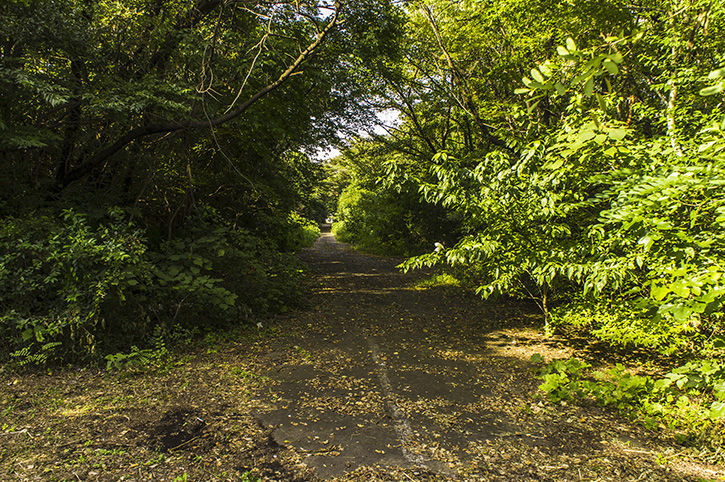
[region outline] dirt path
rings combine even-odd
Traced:
[[[302,256],[313,269],[310,308],[265,321],[262,328],[246,326],[227,332],[213,332],[188,349],[145,367],[118,372],[76,367],[16,373],[0,366],[0,481],[23,480],[132,481],[312,481],[316,480],[401,481],[445,480],[480,481],[722,480],[717,468],[688,463],[677,445],[598,408],[556,405],[536,399],[537,380],[527,359],[536,351],[549,358],[571,354],[571,349],[539,336],[536,312],[522,305],[485,304],[454,290],[415,289],[415,277],[395,270],[398,260],[358,254],[326,234]]]
[[[420,290],[413,288],[414,279],[394,269],[399,260],[359,254],[338,242],[327,232],[302,256],[315,273],[314,310],[298,314],[292,325],[301,327],[269,356],[274,366],[266,374],[277,383],[264,399],[270,404],[257,415],[276,443],[297,455],[297,463],[312,468],[315,476],[324,478],[403,480],[684,480],[695,474],[692,467],[682,464],[658,464],[675,450],[639,429],[595,407],[584,408],[541,403],[534,397],[538,380],[532,376],[528,357],[537,352],[550,356],[564,356],[567,350],[541,338],[533,327],[537,314],[522,307],[506,306],[498,313],[477,300],[436,289]]]

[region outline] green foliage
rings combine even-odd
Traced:
[[[405,223],[400,221],[405,215],[404,210],[398,202],[397,198],[389,193],[367,190],[351,183],[342,193],[339,199],[336,221],[333,225],[333,233],[341,241],[355,244],[364,249],[381,253],[398,254],[406,251]]]
[[[182,322],[182,326],[194,326],[200,324],[201,319],[206,327],[227,324],[229,320],[242,320],[272,312],[285,311],[296,303],[299,296],[299,282],[301,278],[301,267],[290,254],[280,253],[266,240],[253,235],[248,231],[230,226],[214,211],[199,211],[184,236],[164,242],[156,260],[158,284],[165,293],[160,299],[165,299],[160,312],[177,313],[186,303],[190,305],[181,318],[173,318]],[[313,230],[310,224],[296,218],[297,226],[307,226],[309,242]],[[300,242],[302,235],[298,235],[289,242]]]
[[[273,239],[277,239],[281,250],[284,251],[294,251],[298,249],[311,246],[321,234],[319,226],[316,222],[305,218],[292,211],[283,222],[277,234]]]
[[[171,1],[89,2],[78,0],[13,0],[0,2],[0,202],[0,337],[0,359],[37,364],[100,359],[110,352],[112,365],[144,362],[156,334],[169,341],[179,332],[193,334],[291,308],[299,299],[300,266],[289,253],[312,243],[320,233],[316,224],[327,217],[326,195],[318,187],[324,177],[322,166],[307,155],[343,136],[340,124],[358,125],[371,116],[372,109],[357,100],[371,89],[371,77],[396,51],[402,23],[401,10],[389,1],[349,4],[335,16],[328,1],[279,2]],[[292,64],[307,46],[315,53]],[[317,35],[324,24],[331,28],[323,40]]]
[[[60,219],[35,215],[27,219],[4,217],[0,234],[0,331],[6,342],[2,355],[23,364],[38,364],[97,359],[102,354],[155,343],[155,349],[138,348],[106,358],[110,366],[142,365],[165,349],[163,341],[182,331],[207,330],[245,321],[268,313],[286,310],[300,299],[299,288],[300,268],[290,255],[280,254],[266,242],[244,230],[231,227],[211,211],[200,212],[184,236],[162,242],[157,250],[150,250],[142,232],[118,208],[91,224],[88,217],[66,210]]]
[[[340,240],[352,243],[368,251],[382,254],[407,255],[418,254],[430,248],[437,239],[452,237],[456,231],[456,221],[448,217],[444,209],[421,199],[415,186],[393,186],[385,182],[385,172],[387,165],[378,162],[378,156],[386,156],[387,149],[364,139],[358,139],[344,154],[332,162],[333,175],[331,181],[339,191],[333,231]]]
[[[151,284],[150,264],[144,260],[146,247],[139,230],[125,220],[120,210],[111,210],[107,224],[96,229],[90,226],[85,216],[66,210],[60,220],[40,216],[29,219],[4,218],[0,230],[0,327],[3,339],[7,340],[6,349],[22,362],[29,361],[43,363],[62,350],[71,357],[95,353],[98,341],[96,335],[109,321],[103,309],[109,299],[124,300],[138,290],[137,286]]]
[[[539,372],[543,382],[539,387],[554,402],[565,400],[592,400],[604,406],[612,407],[638,419],[651,428],[663,424],[682,431],[689,437],[706,434],[715,441],[721,440],[725,432],[725,413],[723,409],[725,398],[725,366],[720,360],[696,360],[676,368],[658,378],[645,375],[633,375],[619,364],[609,369],[592,371],[590,365],[575,358],[563,360],[555,360],[545,364]],[[531,358],[534,363],[545,362],[539,354]]]
[[[254,476],[250,471],[246,471],[241,474],[240,482],[261,482],[262,479],[259,478]]]
[[[436,204],[459,222],[455,241],[437,239],[433,251],[406,261],[404,269],[441,265],[468,273],[482,296],[514,296],[537,301],[549,331],[575,327],[612,344],[647,347],[665,354],[713,349],[712,341],[724,335],[725,229],[723,118],[720,86],[723,76],[721,55],[707,56],[722,47],[723,12],[707,2],[696,2],[681,10],[666,4],[671,14],[667,22],[603,1],[589,11],[582,5],[568,5],[555,13],[546,2],[464,2],[459,10],[437,1],[413,7],[410,22],[416,61],[402,90],[398,79],[390,81],[389,99],[400,99],[404,123],[386,142],[394,153],[377,159],[385,165],[386,187],[406,193],[415,188],[425,202]],[[511,53],[499,55],[475,26],[480,23],[509,26]],[[450,85],[426,75],[424,66],[446,72],[452,78]],[[532,21],[543,10],[550,12],[548,31],[539,30]],[[524,85],[512,93],[505,83],[517,74]],[[713,30],[706,34],[701,28],[706,18]],[[646,83],[630,82],[639,77],[652,79]],[[495,52],[485,60],[476,52]]]
[[[107,370],[116,369],[116,370],[137,369],[142,369],[153,363],[157,363],[162,361],[169,356],[168,351],[162,341],[156,349],[139,349],[137,346],[133,345],[128,353],[122,353],[110,354],[105,356]]]
[[[461,281],[448,273],[441,273],[424,279],[416,283],[416,287],[422,288],[424,289],[428,288],[441,287],[461,287]]]

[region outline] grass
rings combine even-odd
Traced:
[[[462,285],[458,279],[447,273],[442,273],[423,278],[415,283],[415,287],[421,289],[426,289],[442,287],[461,287]]]

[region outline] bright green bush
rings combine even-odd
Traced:
[[[288,222],[291,228],[287,231],[288,235],[285,244],[289,248],[288,251],[311,246],[321,234],[320,228],[316,221],[310,220],[300,216],[293,212],[288,215]]]
[[[440,209],[419,200],[417,193],[399,192],[381,185],[369,189],[354,183],[347,186],[339,197],[335,223],[332,228],[335,235],[341,241],[351,243],[367,251],[383,254],[410,255],[423,252],[431,247],[433,243],[431,239],[438,235],[440,229],[444,229],[449,227],[445,219],[440,217]]]
[[[384,192],[366,189],[355,184],[350,184],[342,193],[338,201],[337,220],[333,226],[333,232],[340,241],[354,244],[368,251],[382,253],[399,254],[406,251],[406,243],[408,236],[404,233],[405,225],[405,214],[399,201]]]
[[[591,365],[575,358],[561,360],[554,360],[542,366],[540,373],[543,383],[538,387],[554,402],[565,400],[592,400],[603,406],[612,407],[639,420],[649,427],[667,426],[678,431],[682,441],[707,440],[716,448],[725,438],[725,365],[719,360],[695,360],[673,369],[659,377],[632,374],[620,364],[605,370],[593,370]],[[540,363],[545,360],[538,354],[532,357],[533,362]]]
[[[321,233],[318,225],[315,221],[305,218],[294,212],[283,214],[275,212],[266,212],[264,213],[257,213],[253,227],[256,234],[265,239],[271,242],[276,249],[283,252],[291,252],[301,248],[311,246]]]
[[[505,150],[456,156],[442,151],[436,154],[427,172],[415,179],[424,198],[461,214],[467,231],[453,246],[438,245],[436,251],[408,260],[406,268],[444,264],[479,273],[478,292],[483,296],[508,295],[532,299],[540,306],[548,330],[570,325],[587,329],[595,337],[618,345],[647,347],[668,355],[684,349],[697,352],[725,335],[725,130],[725,120],[719,107],[701,112],[688,125],[690,133],[675,142],[669,135],[650,136],[617,118],[621,97],[611,88],[594,93],[587,88],[583,93],[577,79],[596,76],[614,82],[624,59],[608,45],[583,51],[570,42],[558,49],[568,67],[539,66],[536,74],[547,80],[533,83],[519,90],[537,100],[544,98],[567,105],[557,125],[539,138],[518,147],[516,154]],[[719,81],[725,74],[722,68],[709,76],[708,83]],[[706,105],[708,99],[698,96],[693,101]]]

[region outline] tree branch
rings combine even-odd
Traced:
[[[331,19],[315,38],[280,75],[275,81],[260,89],[244,102],[232,110],[215,118],[206,120],[191,120],[176,122],[172,121],[136,127],[122,136],[113,143],[97,152],[89,159],[74,169],[70,170],[62,179],[61,185],[62,189],[85,176],[108,161],[110,157],[123,149],[129,144],[147,136],[189,129],[216,127],[238,117],[257,101],[280,86],[289,78],[295,74],[300,65],[314,53],[337,23],[343,5],[342,1],[336,1],[335,9]]]
[[[443,39],[430,7],[427,3],[421,2],[422,9],[431,27],[439,47],[444,55],[447,64],[453,76],[457,81],[465,102],[465,110],[468,110],[485,139],[492,144],[511,152],[510,148],[504,141],[493,134],[489,128],[480,117],[477,106],[470,92],[467,79],[463,72],[457,67],[444,43]]]

